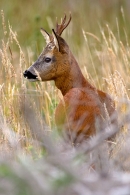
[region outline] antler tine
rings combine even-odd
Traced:
[[[65,14],[63,19],[61,19],[61,24],[63,24],[64,25],[66,21],[66,14]]]
[[[67,23],[68,24],[66,24],[64,29],[68,26],[71,20],[71,14],[70,12],[70,17]]]
[[[68,26],[71,20],[71,15],[70,13],[70,17],[67,23],[65,25],[66,19],[66,13],[63,19],[61,19],[61,24],[58,24],[58,22],[56,22],[56,28],[55,32],[60,36],[65,28]]]

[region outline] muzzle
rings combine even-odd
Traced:
[[[24,77],[28,79],[32,79],[35,80],[36,79],[37,80],[38,79],[37,75],[32,74],[30,71],[26,70],[23,74]]]

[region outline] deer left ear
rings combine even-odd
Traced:
[[[47,33],[42,27],[40,30],[45,39],[47,44],[51,41],[51,35],[50,37],[49,33]]]

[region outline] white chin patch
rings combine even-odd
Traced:
[[[31,82],[36,82],[40,80],[38,78],[34,79],[31,79],[25,78]]]
[[[35,82],[39,80],[38,79],[27,79],[31,82]]]

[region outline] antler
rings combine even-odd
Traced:
[[[63,19],[61,19],[61,24],[58,24],[58,21],[56,24],[56,29],[55,30],[56,34],[60,36],[65,28],[68,26],[71,20],[71,15],[70,13],[70,17],[67,23],[66,22],[66,13]]]

